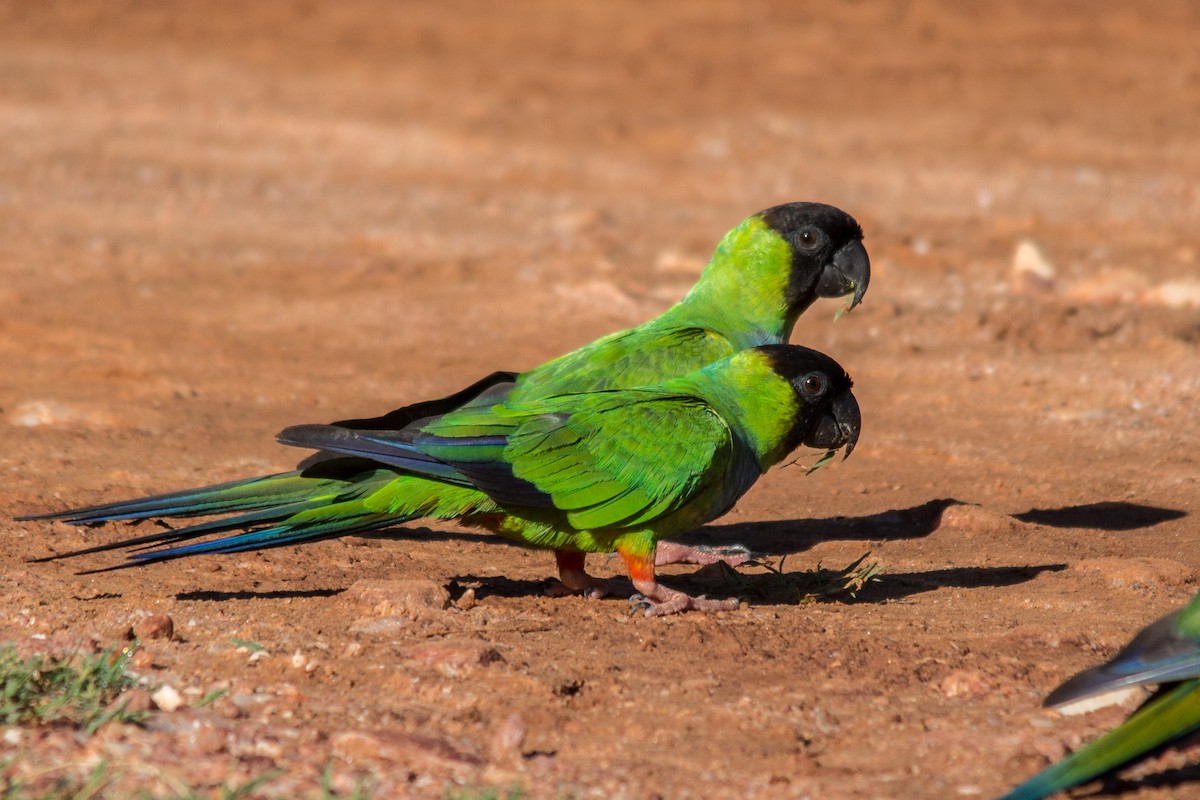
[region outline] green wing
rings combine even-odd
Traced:
[[[694,504],[680,520],[685,525],[699,524],[730,505],[759,475],[737,466],[755,463],[746,446],[738,442],[723,418],[706,402],[694,396],[647,388],[560,396],[521,405],[461,409],[426,423],[419,430],[379,431],[341,429],[330,426],[300,426],[283,431],[281,440],[341,453],[368,454],[377,461],[438,480],[475,487],[508,509],[524,508],[537,516],[547,511],[565,515],[568,526],[578,531],[643,526]]]
[[[523,421],[509,438],[504,454],[514,476],[548,495],[554,507],[566,513],[570,525],[578,530],[636,527],[667,516],[696,500],[724,495],[724,483],[734,460],[734,438],[725,422],[704,402],[692,397],[633,391],[609,392],[571,413],[554,410],[555,402],[548,402],[544,411]],[[701,502],[697,512],[702,516],[710,504]]]
[[[656,384],[691,372],[735,353],[739,348],[726,338],[706,328],[665,326],[660,318],[632,329],[604,337],[591,344],[546,363],[519,376],[517,383],[504,402],[509,404],[568,393],[631,388]]]

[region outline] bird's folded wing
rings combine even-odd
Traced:
[[[510,437],[505,452],[515,478],[526,481],[550,496],[555,507],[566,512],[571,525],[579,530],[641,526],[677,510],[706,491],[719,491],[732,460],[733,440],[727,424],[705,403],[693,397],[624,391],[595,395],[596,400],[568,414],[552,410],[526,419]]]
[[[418,430],[388,431],[357,430],[321,425],[304,425],[285,429],[279,436],[280,442],[366,458],[420,475],[478,488],[502,505],[557,509],[566,513],[570,524],[578,530],[639,526],[673,512],[705,490],[720,486],[732,458],[732,435],[726,423],[706,403],[694,397],[633,390],[567,395],[514,408],[464,409],[438,419]]]

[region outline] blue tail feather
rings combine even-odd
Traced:
[[[389,477],[395,473],[378,463],[358,458],[338,457],[316,463],[304,469],[233,481],[130,500],[48,513],[22,516],[16,520],[58,520],[71,524],[93,524],[119,520],[133,520],[157,517],[186,517],[254,511],[281,506],[293,502],[308,501],[324,496],[335,497],[353,485],[368,483],[373,476]]]
[[[407,517],[392,517],[382,514],[372,513],[363,516],[319,522],[284,522],[278,525],[202,542],[132,554],[128,566],[201,554],[227,554],[310,542],[377,528],[384,524],[407,522]]]

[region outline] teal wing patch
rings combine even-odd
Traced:
[[[553,401],[542,404],[544,412],[525,418],[510,436],[504,453],[515,477],[531,484],[550,497],[555,507],[565,512],[572,527],[582,530],[640,526],[671,513],[722,480],[732,461],[733,439],[727,424],[704,402],[692,397],[628,390],[599,396],[584,408],[558,412]]]

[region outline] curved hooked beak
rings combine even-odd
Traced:
[[[848,243],[836,252],[831,262],[825,266],[817,285],[817,295],[828,298],[842,297],[853,292],[853,299],[846,310],[851,310],[861,302],[867,290],[870,278],[870,265],[868,255],[861,241],[856,239]]]
[[[834,400],[828,413],[820,420],[810,436],[802,442],[809,447],[822,448],[832,451],[845,446],[843,460],[848,457],[854,449],[859,437],[861,426],[861,416],[859,407],[855,398],[851,391],[846,391]]]

